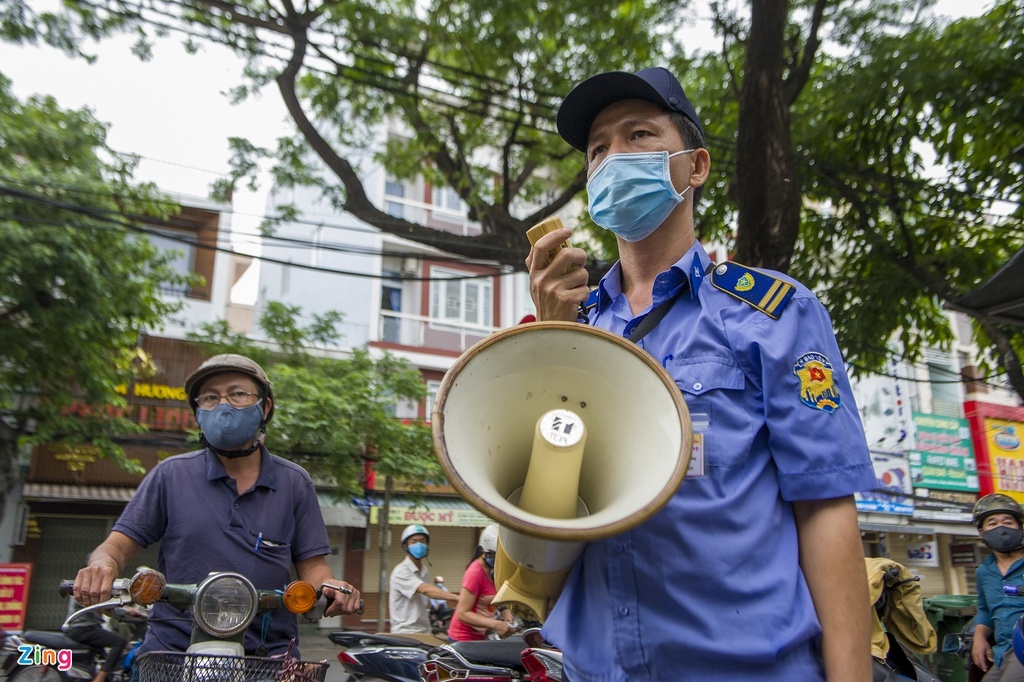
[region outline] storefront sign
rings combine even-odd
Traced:
[[[979,489],[977,469],[971,444],[969,422],[964,419],[927,414],[913,413],[915,447],[909,453],[910,469],[914,487],[975,492]]]
[[[862,491],[855,495],[857,512],[865,512],[910,515],[914,508],[909,496],[912,492],[909,467],[906,457],[896,453],[871,452],[877,482],[876,489],[869,491]]]
[[[1000,492],[1008,495],[1020,502],[1024,502],[1024,446],[1021,441],[1024,436],[1024,407],[1010,407],[968,400],[965,404],[965,412],[968,416],[976,449],[981,493]]]
[[[179,386],[170,386],[163,384],[155,384],[139,382],[132,384],[131,391],[132,395],[139,398],[166,400],[173,400],[187,403],[188,399],[183,387]],[[122,384],[115,387],[115,391],[122,395],[128,395],[129,391],[127,384]]]
[[[922,541],[908,543],[906,551],[907,558],[905,563],[909,566],[939,567],[938,545],[933,535]]]
[[[390,506],[388,520],[389,525],[404,525],[417,523],[429,526],[483,527],[493,523],[487,517],[472,509],[458,508],[448,508],[428,506],[412,507],[404,507]],[[369,523],[372,525],[378,523],[380,508],[375,506],[370,508],[370,516]]]
[[[108,405],[100,409],[115,418],[122,418],[146,425],[149,429],[164,431],[189,431],[197,428],[193,411],[185,406],[156,406],[140,404],[130,404],[125,406],[118,406]],[[97,408],[81,402],[74,402],[65,410],[67,414],[86,416],[98,412]]]
[[[913,517],[917,519],[939,521],[966,523],[972,522],[972,516],[973,506],[977,500],[977,493],[967,492],[921,488],[914,488],[915,496]]]
[[[12,631],[24,631],[25,620],[32,564],[18,563],[16,564],[0,564],[0,626],[3,630]]]
[[[957,566],[973,566],[977,565],[977,556],[976,545],[972,544],[958,544],[950,546],[950,552],[951,564]]]

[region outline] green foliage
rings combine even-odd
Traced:
[[[857,56],[822,61],[813,96],[800,103],[795,136],[806,161],[804,192],[808,207],[792,273],[818,289],[831,311],[849,359],[861,370],[877,369],[885,363],[886,340],[895,336],[904,355],[914,359],[925,346],[948,347],[953,337],[941,305],[962,296],[986,279],[1024,244],[1020,201],[1024,183],[1021,162],[1011,151],[1024,137],[1024,11],[1016,2],[1003,2],[981,17],[963,19],[945,28],[922,23],[903,35],[882,33],[863,38]],[[1015,203],[1016,208],[1009,216],[997,215]]]
[[[687,0],[567,0],[560,3],[514,0],[452,0],[410,1],[324,0],[299,6],[265,0],[242,0],[229,6],[204,0],[186,4],[165,0],[132,9],[117,0],[69,3],[67,11],[46,20],[28,10],[23,0],[0,0],[0,6],[13,16],[12,40],[23,34],[80,52],[83,37],[130,29],[150,38],[166,26],[181,27],[191,50],[199,37],[228,45],[247,59],[243,82],[229,94],[236,101],[253,95],[262,86],[276,81],[285,96],[298,95],[297,134],[280,138],[277,150],[261,149],[242,140],[233,140],[232,179],[215,185],[216,196],[227,197],[236,182],[251,182],[262,160],[273,159],[276,183],[314,186],[331,205],[343,207],[374,226],[477,258],[490,257],[521,269],[529,246],[523,235],[528,226],[564,207],[582,188],[582,158],[554,132],[554,114],[561,97],[582,78],[607,69],[632,70],[662,61],[686,15]],[[435,186],[454,187],[484,231],[480,237],[449,238],[426,225],[400,222],[362,199],[366,193],[357,174],[344,173],[370,156],[382,162],[394,178],[423,175]],[[382,149],[379,144],[382,122],[404,128]],[[294,73],[285,71],[288,59],[299,65]],[[134,52],[145,57],[149,53],[138,45]]]
[[[379,476],[390,476],[415,489],[421,489],[424,482],[441,480],[442,474],[434,456],[430,428],[420,420],[400,420],[393,417],[397,403],[423,401],[426,391],[421,374],[404,361],[388,353],[376,358],[363,348],[343,357],[327,352],[340,340],[335,328],[342,318],[335,311],[313,316],[313,322],[301,328],[297,322],[301,309],[272,301],[258,323],[273,344],[274,350],[255,343],[243,335],[230,332],[225,321],[202,325],[188,340],[201,346],[207,354],[234,352],[250,356],[264,367],[273,384],[276,408],[266,442],[271,451],[303,464],[312,472],[334,482],[338,493],[362,494],[363,463],[371,459]]]
[[[0,268],[0,413],[18,435],[34,432],[33,442],[89,443],[111,457],[123,458],[115,437],[137,431],[139,427],[100,410],[86,410],[82,418],[69,413],[73,402],[99,406],[124,404],[113,388],[128,381],[140,366],[137,344],[141,331],[158,327],[165,316],[179,307],[161,296],[161,287],[188,282],[168,267],[167,261],[138,231],[135,216],[166,217],[168,208],[152,187],[130,185],[135,160],[120,156],[105,146],[106,128],[85,111],[62,111],[51,97],[20,102],[10,93],[9,82],[0,75]]]
[[[272,158],[277,184],[314,186],[330,203],[381,229],[475,258],[490,258],[522,269],[527,244],[521,234],[530,223],[565,207],[583,188],[582,159],[554,134],[553,112],[572,85],[597,72],[667,63],[679,74],[703,121],[714,167],[696,219],[699,237],[733,245],[740,197],[758,188],[736,183],[738,100],[746,68],[759,78],[758,64],[745,64],[746,40],[750,33],[750,3],[708,3],[722,47],[716,54],[687,55],[676,31],[694,12],[686,0],[570,0],[557,4],[516,0],[388,1],[328,0],[299,6],[267,0],[244,0],[229,7],[206,0],[186,4],[159,0],[136,12],[116,0],[68,3],[66,12],[36,13],[22,0],[0,0],[3,39],[46,42],[81,55],[83,40],[129,29],[151,38],[164,24],[184,28],[191,47],[201,38],[229,45],[247,60],[243,83],[230,94],[240,100],[275,81],[285,96],[296,94],[296,134],[282,137],[273,151],[233,139],[233,178],[217,188],[225,197],[237,181],[252,181],[260,163]],[[881,367],[893,337],[910,360],[926,345],[946,345],[952,337],[941,307],[991,275],[1022,242],[1021,159],[1010,154],[1024,139],[1021,3],[1001,0],[983,16],[936,26],[928,13],[930,0],[832,0],[818,17],[814,0],[793,0],[777,37],[784,64],[775,84],[788,113],[789,140],[803,197],[803,214],[790,272],[820,292],[833,315],[844,350],[860,371]],[[433,185],[453,187],[484,228],[480,237],[457,237],[387,215],[368,201],[357,170],[368,158],[382,162],[393,178],[426,177]],[[586,235],[590,222],[582,211],[578,241],[597,245],[603,256],[614,256],[614,244],[602,230]],[[385,121],[394,134],[383,149],[378,145]],[[1010,332],[1009,344],[1024,348],[1020,332]],[[282,207],[284,218],[295,218],[294,207]]]

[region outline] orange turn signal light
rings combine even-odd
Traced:
[[[151,569],[147,569],[139,572],[133,577],[129,587],[129,593],[134,603],[144,606],[148,606],[157,602],[162,595],[167,581],[161,572]]]
[[[318,596],[315,588],[309,583],[301,580],[297,580],[290,583],[285,589],[282,600],[284,605],[287,610],[293,613],[300,614],[310,611],[316,603]]]

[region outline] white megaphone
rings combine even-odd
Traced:
[[[544,621],[584,543],[624,532],[647,520],[671,499],[686,474],[692,446],[692,427],[686,405],[672,378],[646,352],[615,334],[577,323],[547,322],[522,325],[495,333],[468,349],[446,374],[439,389],[431,419],[436,453],[449,482],[469,504],[499,524],[499,545],[495,565],[496,603],[505,603],[526,620]]]

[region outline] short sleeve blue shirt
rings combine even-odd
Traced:
[[[1017,559],[1004,576],[999,569],[994,555],[989,555],[976,570],[978,600],[975,624],[984,625],[992,629],[995,642],[993,650],[996,667],[1000,665],[1004,657],[1010,652],[1013,642],[1013,626],[1024,613],[1024,597],[1006,595],[1003,591],[1003,585],[1013,585],[1024,589],[1024,559]]]
[[[667,315],[639,344],[665,367],[684,395],[695,429],[694,461],[679,491],[657,515],[630,532],[586,545],[544,627],[545,637],[563,650],[570,679],[613,682],[652,680],[802,680],[824,680],[820,651],[820,627],[799,562],[797,532],[791,501],[838,498],[875,487],[875,478],[863,431],[827,311],[808,289],[777,273],[770,273],[796,288],[777,320],[704,281],[710,260],[699,242],[655,281],[652,308],[679,293]],[[651,309],[634,318],[621,288],[618,263],[601,282],[592,324],[626,336]],[[803,401],[801,373],[811,359],[819,372],[830,372],[840,404],[824,410]]]
[[[258,480],[251,490],[239,494],[218,457],[206,449],[169,458],[151,469],[113,527],[145,547],[160,540],[158,567],[170,583],[196,584],[215,571],[235,571],[249,578],[257,589],[282,589],[290,582],[293,563],[330,553],[326,529],[311,478],[302,467],[271,454],[261,445],[262,464]],[[184,651],[189,645],[191,624],[175,609],[163,603],[156,605],[141,652],[153,650]],[[290,640],[297,637],[296,616],[281,608],[270,617],[264,643],[271,654],[284,653]],[[257,616],[246,634],[245,648],[250,655],[261,645],[262,616]],[[256,540],[261,532],[263,538],[256,552]]]

